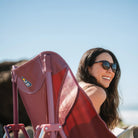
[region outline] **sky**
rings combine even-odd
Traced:
[[[75,75],[77,70],[78,65],[81,57],[84,52],[91,48],[98,47],[102,47],[111,50],[116,56],[119,62],[121,69],[121,77],[119,85],[119,92],[121,99],[121,105],[125,106],[130,105],[138,105],[138,61],[138,45],[138,0],[98,0],[100,1],[92,0],[25,0],[0,0],[0,62],[9,61],[16,61],[24,59],[28,59],[29,60],[36,56],[40,53],[44,51],[53,51],[57,53],[65,59],[68,64]]]

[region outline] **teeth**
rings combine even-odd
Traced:
[[[103,79],[111,80],[110,79],[110,77],[103,77]]]

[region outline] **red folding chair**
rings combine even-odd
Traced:
[[[18,67],[13,67],[12,72],[13,93],[14,109],[14,124],[10,124],[4,127],[7,137],[9,137],[9,131],[13,130],[16,138],[18,134],[19,129],[23,130],[25,136],[28,137],[23,124],[18,124],[18,102],[17,89],[19,92],[21,97],[24,104],[26,110],[31,121],[35,133],[34,137],[47,137],[54,138],[59,137],[66,138],[64,137],[73,138],[116,138],[108,129],[104,123],[96,112],[90,100],[83,90],[79,86],[71,70],[67,64],[62,57],[55,53],[47,51],[41,53],[37,56],[23,65]]]

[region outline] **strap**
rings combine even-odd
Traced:
[[[48,108],[48,113],[49,123],[52,124],[50,123],[55,123],[54,114],[54,106],[53,93],[52,78],[51,72],[52,72],[50,59],[50,55],[46,55],[46,78],[47,90],[47,94]]]
[[[12,77],[12,85],[13,99],[13,118],[14,124],[18,124],[18,98],[17,85],[17,76],[15,74],[14,69],[17,67],[13,66],[12,67],[12,73],[11,71]]]
[[[51,72],[52,72],[51,66],[50,55],[47,54],[46,57],[44,54],[44,59],[46,59],[46,61],[44,65],[45,65],[44,68],[44,72],[46,68],[46,81],[47,91],[47,95],[48,109],[48,114],[49,124],[54,124],[55,123],[54,112],[54,104],[53,93],[52,78]],[[52,132],[51,135],[52,138],[55,138],[56,137],[54,132]]]

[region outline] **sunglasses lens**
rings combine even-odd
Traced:
[[[107,70],[111,67],[110,66],[109,62],[105,61],[104,60],[102,65],[105,70]]]
[[[103,64],[102,65],[105,70],[108,70],[110,67],[110,63],[107,61],[103,61]],[[115,74],[117,67],[116,63],[112,64],[111,65],[112,70]]]
[[[113,64],[112,65],[112,71],[115,72],[116,72],[117,66],[115,63]]]

